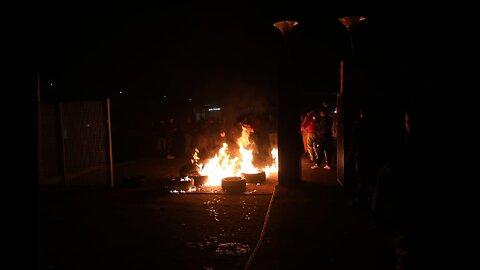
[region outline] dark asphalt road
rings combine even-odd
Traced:
[[[227,194],[220,192],[173,194],[166,191],[160,181],[162,175],[175,176],[181,161],[161,160],[144,160],[116,166],[116,176],[119,181],[130,175],[142,176],[136,186],[125,185],[114,188],[57,188],[39,187],[38,192],[38,237],[39,269],[246,269],[300,269],[388,269],[392,261],[390,246],[383,234],[376,230],[371,219],[367,213],[351,205],[343,189],[336,180],[336,170],[311,169],[304,158],[302,165],[303,179],[300,185],[294,188],[275,187],[276,179],[270,177],[263,186],[250,186],[250,194]],[[273,193],[275,194],[263,239],[255,252]]]

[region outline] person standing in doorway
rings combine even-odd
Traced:
[[[331,169],[330,162],[331,164],[331,157],[333,137],[332,136],[332,126],[333,122],[331,118],[326,110],[322,108],[320,111],[320,115],[318,123],[317,134],[317,140],[318,144],[317,153],[318,158],[316,163],[314,167],[320,167],[322,164],[322,160],[324,160],[324,164],[323,168],[327,170]]]

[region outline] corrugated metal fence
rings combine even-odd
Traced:
[[[47,103],[39,103],[38,134],[38,185],[56,185],[95,186],[104,185],[113,186],[111,151],[109,108],[109,99],[105,101],[86,101]]]

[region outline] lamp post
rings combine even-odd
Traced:
[[[340,22],[345,26],[348,32],[350,45],[351,50],[352,54],[354,49],[353,45],[352,28],[358,24],[360,22],[365,20],[367,18],[363,16],[345,16],[347,17],[343,17],[339,18]]]
[[[339,92],[337,95],[337,181],[343,186],[345,186],[345,179],[350,177],[350,168],[349,164],[345,162],[345,159],[347,150],[344,144],[350,140],[350,133],[348,128],[352,127],[354,118],[352,112],[347,108],[351,108],[350,98],[353,93],[351,88],[351,84],[348,84],[347,91],[344,91],[345,81],[344,70],[344,59],[340,63],[340,87]],[[363,21],[367,18],[363,16],[347,16],[339,18],[340,22],[346,27],[348,33],[352,65],[353,61],[354,46],[353,39],[352,30],[359,22]],[[347,69],[351,71],[351,68]]]
[[[293,26],[299,25],[297,21],[280,21],[275,23],[274,22],[273,26],[277,27],[281,32],[284,37],[286,38],[287,34],[292,30]]]
[[[280,73],[278,100],[278,157],[279,161],[278,182],[280,186],[293,186],[299,183],[301,176],[300,140],[299,125],[299,112],[294,88],[295,84],[292,68],[288,43],[288,35],[294,26],[298,25],[298,21],[287,20],[274,23],[273,25],[280,30],[284,38],[284,44],[282,52],[282,57]]]

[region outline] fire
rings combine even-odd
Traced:
[[[270,173],[274,173],[278,172],[278,149],[274,148],[275,149],[272,149],[271,153],[273,160],[273,162],[271,166],[266,166],[268,167],[263,168],[263,171],[265,171],[267,177],[268,177]]]
[[[240,138],[238,138],[237,143],[239,146],[239,157],[232,157],[228,150],[228,144],[223,142],[223,146],[214,157],[208,160],[205,165],[197,163],[199,175],[208,175],[208,181],[204,184],[207,186],[216,186],[221,185],[222,178],[236,176],[241,176],[241,173],[256,173],[261,171],[265,171],[267,177],[271,173],[278,172],[278,150],[274,148],[271,152],[273,160],[272,164],[263,168],[257,168],[252,164],[254,143],[249,140],[250,134],[253,131],[249,128],[242,126],[242,134]],[[198,159],[197,153],[194,153],[194,160],[197,161]]]
[[[231,158],[227,151],[228,147],[227,143],[223,143],[223,146],[215,156],[208,161],[205,165],[199,164],[199,175],[208,175],[208,180],[204,185],[220,185],[222,178],[230,176],[238,176],[240,175],[237,164],[239,157]]]

